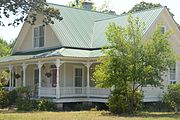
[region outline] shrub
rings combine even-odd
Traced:
[[[132,100],[132,92],[129,88],[127,91],[123,90],[124,91],[115,89],[112,96],[109,98],[108,102],[108,106],[110,111],[115,114],[131,113],[133,113],[141,109],[142,101],[142,94],[138,91],[137,90],[134,94],[134,98]]]
[[[8,107],[9,103],[8,96],[8,91],[2,90],[0,90],[0,108],[3,108]]]
[[[180,107],[180,84],[173,84],[168,86],[168,90],[164,95],[163,100],[164,102],[175,110],[176,113]]]
[[[0,91],[5,90],[3,88],[3,84],[1,82],[0,84]]]
[[[35,103],[38,104],[36,106],[37,108],[36,109],[40,111],[56,111],[57,109],[56,105],[54,105],[56,104],[48,100],[42,99],[43,100],[39,100]]]
[[[17,93],[16,89],[13,90],[8,93],[9,106],[10,105],[14,105],[16,102],[16,100],[18,96],[17,97]]]
[[[25,99],[30,99],[32,95],[32,90],[30,88],[26,87],[20,87],[16,89],[18,98]]]
[[[26,87],[21,87],[16,89],[17,93],[16,106],[18,110],[23,111],[30,111],[35,109],[36,103],[35,101],[31,100],[30,99],[32,92],[30,88]]]
[[[171,107],[170,107],[166,104],[163,102],[147,102],[149,103],[144,103],[142,109],[142,111],[147,112],[172,112],[173,111]]]
[[[27,99],[23,99],[19,98],[16,100],[16,104],[17,110],[24,111],[31,111],[35,109],[36,107],[36,101]]]

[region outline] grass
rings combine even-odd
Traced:
[[[109,112],[101,111],[90,111],[72,112],[17,112],[13,111],[1,110],[0,113],[0,120],[155,120],[180,120],[180,114],[170,113],[157,113],[159,112],[153,113],[154,112],[148,113],[143,113],[133,116],[117,116],[109,114]]]

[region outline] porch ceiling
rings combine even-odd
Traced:
[[[18,53],[20,54],[5,57],[1,58],[0,59],[0,63],[11,62],[15,61],[19,61],[33,59],[43,58],[59,56],[60,57],[70,57],[87,58],[94,58],[99,57],[103,55],[101,51],[102,50],[88,50],[78,49],[62,48],[58,48],[60,49],[45,51],[40,51],[42,52],[37,51],[22,53]]]

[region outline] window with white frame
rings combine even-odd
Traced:
[[[75,77],[74,75],[75,81],[75,87],[82,87],[82,80],[83,75],[82,71],[83,73],[82,68],[75,68]]]
[[[34,34],[33,38],[34,44],[34,48],[44,47],[44,26],[37,26],[39,27],[34,27],[34,31],[33,29]]]
[[[171,66],[169,70],[170,72],[170,84],[175,84],[176,82],[176,65],[172,65],[174,66]]]

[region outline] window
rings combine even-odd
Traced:
[[[35,27],[34,30],[34,48],[43,47],[44,47],[44,27],[42,26],[37,26],[39,27]]]
[[[75,87],[82,87],[82,68],[75,68]]]
[[[170,66],[170,84],[175,84],[176,82],[176,66],[174,64],[171,68]]]
[[[167,27],[163,26],[161,28],[161,32],[163,35],[166,31],[166,28]]]
[[[74,69],[74,73],[75,87],[75,94],[82,94],[83,90],[82,88],[83,84],[83,69],[81,67],[77,67]]]
[[[58,69],[54,68],[50,70],[51,74],[51,79],[52,87],[56,87],[57,85],[57,70]]]

